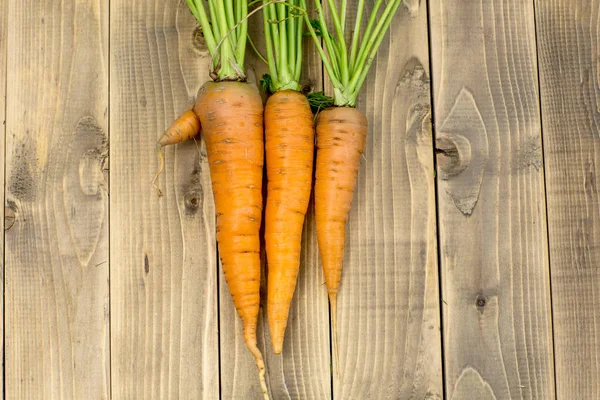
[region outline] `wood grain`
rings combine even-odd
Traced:
[[[362,90],[357,107],[366,113],[370,126],[354,199],[347,228],[347,245],[338,300],[338,317],[341,376],[334,378],[333,397],[339,399],[442,399],[441,351],[432,132],[431,128],[427,16],[426,2],[406,1],[400,8]],[[354,16],[356,11],[349,11],[348,16]]]
[[[314,210],[310,206],[304,228],[300,269],[296,290],[291,306],[282,355],[274,355],[270,340],[266,308],[266,268],[263,269],[258,338],[260,348],[264,355],[267,368],[267,379],[273,399],[331,399],[331,383],[329,328],[329,314],[326,291],[318,258],[314,221]],[[241,323],[236,313],[227,284],[221,270],[220,275],[220,317],[221,365],[221,393],[223,399],[262,399],[253,357],[249,353],[243,341]],[[304,55],[302,84],[309,85],[316,91],[322,90],[322,79],[320,58],[312,50],[311,38],[306,38],[304,42]],[[247,72],[251,81],[258,83],[264,73],[269,72],[267,67],[248,47],[247,54]],[[258,13],[250,22],[249,29],[257,47],[264,49],[262,13]]]
[[[4,276],[5,267],[4,258],[4,232],[6,227],[10,228],[14,220],[12,214],[12,210],[7,210],[5,215],[4,188],[5,140],[5,131],[6,123],[5,119],[6,95],[6,66],[7,22],[8,2],[4,1],[0,6],[0,120],[2,124],[0,127],[0,186],[3,190],[0,190],[0,277],[4,283]],[[4,322],[4,284],[0,290],[0,319]],[[0,357],[4,358],[4,323],[0,329]],[[0,380],[0,386],[4,387],[4,365],[2,365]],[[1,392],[0,399],[4,399],[4,391]]]
[[[432,0],[430,14],[436,134],[443,308],[446,392],[449,399],[503,399],[508,398],[547,399],[554,398],[551,306],[549,288],[549,270],[541,141],[541,128],[538,95],[533,2],[522,0],[458,1]]]
[[[112,399],[219,399],[218,317],[217,312],[217,270],[214,225],[215,217],[206,152],[203,142],[190,142],[166,149],[166,172],[159,181],[165,196],[159,199],[150,182],[159,165],[154,146],[157,139],[177,116],[191,107],[198,89],[208,78],[208,51],[185,2],[176,0],[146,1],[144,5],[124,0],[111,0],[111,205],[111,323]]]
[[[9,0],[8,7],[6,150],[6,205],[15,222],[5,233],[6,393],[6,398],[82,398],[105,399],[109,398],[110,382],[108,299],[108,192],[103,167],[108,151],[108,0],[48,2]]]
[[[537,32],[548,205],[548,216],[554,321],[557,398],[600,398],[600,383],[597,378],[600,373],[600,321],[597,317],[600,312],[600,270],[600,193],[596,182],[600,171],[600,2],[596,0],[573,0],[536,1]]]

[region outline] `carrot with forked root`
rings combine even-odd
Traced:
[[[264,154],[263,123],[263,106],[261,97],[256,86],[247,84],[243,69],[247,38],[248,1],[244,0],[186,0],[190,9],[199,22],[213,63],[211,75],[215,81],[205,83],[199,90],[194,109],[201,123],[206,144],[217,219],[217,241],[223,270],[237,311],[242,321],[244,342],[254,357],[259,373],[259,380],[264,398],[269,399],[265,376],[265,367],[263,357],[258,347],[256,330],[260,304],[260,246],[259,233],[262,216],[262,185]]]
[[[262,215],[262,185],[264,150],[263,135],[263,109],[262,100],[256,86],[240,82],[208,82],[200,89],[194,109],[203,123],[203,136],[206,144],[217,218],[216,232],[222,266],[236,309],[242,320],[244,339],[248,348],[255,357],[264,391],[266,394],[266,386],[264,382],[264,363],[257,345],[256,330],[260,300],[259,296],[260,282],[260,242],[259,233]]]

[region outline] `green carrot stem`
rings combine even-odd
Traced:
[[[268,63],[270,75],[272,80],[278,81],[279,79],[277,71],[277,65],[275,59],[275,55],[274,51],[272,29],[270,21],[270,13],[269,6],[266,6],[263,11],[264,17],[263,19],[264,23],[264,30],[266,42],[266,47]],[[268,1],[263,0],[263,5]]]
[[[336,71],[333,65],[332,59],[328,58],[322,45],[313,27],[309,18],[307,12],[304,16],[306,27],[310,34],[321,59],[324,67],[327,72],[330,79],[334,87],[341,87],[341,84],[337,78]],[[303,9],[307,10],[306,4],[306,0],[300,0]],[[329,35],[326,31],[323,35]]]
[[[246,35],[247,23],[245,17],[247,13],[247,0],[186,0],[191,11],[200,24],[210,54],[212,58],[212,67],[216,75],[216,80],[238,80],[245,79],[243,65],[246,47]]]
[[[297,42],[298,24],[298,20],[302,20],[294,15],[294,10],[289,10],[287,25],[288,29],[287,42],[287,47],[288,51],[287,58],[289,61],[289,72],[291,77],[294,77],[295,68],[294,68],[297,55],[297,50],[296,46]]]
[[[267,59],[259,50],[254,43],[252,39],[248,34],[247,36],[247,41],[253,51],[258,58],[263,62],[268,65],[269,63]]]
[[[196,17],[201,24],[203,33],[209,52],[214,59],[214,54],[216,51],[216,42],[213,34],[211,29],[207,29],[204,27],[210,27],[205,9],[202,0],[195,0],[187,0],[188,4],[190,8],[195,7],[191,11],[196,11]]]
[[[294,81],[300,82],[302,64],[303,46],[302,41],[303,43],[303,19],[300,19],[297,21],[296,42],[295,50],[296,54],[296,62],[294,72]]]
[[[287,26],[286,9],[285,5],[281,4],[276,5],[277,24],[279,25],[280,41],[279,45],[280,47],[280,52],[278,61],[281,74],[281,78],[284,80],[289,80],[289,75],[287,69],[288,55],[288,51],[287,44],[288,46],[287,37],[288,31]]]
[[[325,14],[320,0],[315,0],[315,5],[317,10],[318,18],[322,33],[322,37],[326,47],[332,67],[335,70],[336,76],[340,76],[341,80],[340,66],[341,60],[339,56],[339,51],[338,46],[334,45],[333,40],[327,28],[327,24],[325,18]]]
[[[365,47],[364,53],[358,57],[354,76],[349,85],[350,89],[354,90],[365,68],[368,72],[369,67],[364,68],[367,54],[371,57],[371,50],[377,50],[381,41],[391,22],[393,16],[401,1],[399,1],[389,3],[384,10],[384,12],[373,33],[369,38]],[[369,61],[368,66],[370,67],[371,63]]]
[[[350,70],[351,74],[354,70],[355,61],[357,56],[358,46],[361,28],[364,9],[365,7],[365,0],[359,0],[357,11],[357,17],[355,23],[354,28],[351,45],[351,50],[349,64]]]
[[[347,2],[346,0],[342,0],[340,8],[341,8],[341,15],[340,19],[342,30],[342,31],[345,35],[346,16],[347,6]]]
[[[239,25],[239,31],[238,35],[236,51],[235,55],[236,55],[237,64],[243,69],[245,59],[247,38],[248,38],[248,26],[247,22],[238,23]],[[240,8],[239,17],[238,21],[246,21],[248,14],[248,4],[247,0],[238,0],[235,4],[241,4]]]
[[[370,14],[367,24],[367,26],[364,33],[362,42],[360,46],[359,51],[357,58],[361,57],[365,50],[364,48],[368,42],[368,38],[371,37],[371,32],[377,20],[378,11],[380,7],[384,0],[377,0]],[[350,67],[354,70],[356,69],[356,64],[355,64]]]
[[[217,17],[216,11],[218,6],[215,0],[208,0],[209,4],[209,10],[211,23],[212,21],[214,25],[213,32],[215,36],[218,41],[221,41],[222,36],[221,33],[219,26],[219,20]],[[197,0],[201,2],[203,0]]]
[[[347,85],[349,80],[348,57],[345,39],[344,32],[335,4],[334,0],[328,0],[329,8],[331,13],[338,39],[337,38],[339,64],[341,76],[341,80],[344,85]],[[314,0],[319,4],[320,0]]]
[[[324,48],[322,45],[314,28],[307,19],[307,28],[315,44],[334,89],[334,104],[340,106],[355,106],[358,95],[378,50],[396,12],[403,0],[376,0],[371,10],[364,33],[361,36],[361,31],[365,9],[366,0],[358,0],[358,4],[354,26],[350,41],[349,54],[345,35],[347,0],[327,0],[328,8],[336,35],[334,39],[329,33],[324,16],[322,0],[315,0],[315,4],[318,15],[319,30],[323,38]],[[306,2],[303,0],[301,5],[306,6]],[[335,4],[340,4],[339,8]]]
[[[222,0],[223,5],[224,4],[226,25],[227,29],[231,28],[235,25],[234,20],[234,15],[233,0]]]
[[[300,0],[288,0],[264,7],[264,30],[270,76],[262,81],[268,86],[270,91],[274,92],[285,89],[300,90],[299,82],[301,63],[302,18],[305,13],[304,9],[300,7]],[[263,6],[269,3],[263,0]]]

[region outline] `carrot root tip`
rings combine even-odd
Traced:
[[[264,400],[271,400],[268,392],[268,388],[266,382],[266,371],[264,361],[262,354],[255,343],[248,345],[250,351],[253,355],[255,357],[255,361],[258,369],[258,373],[260,385],[263,393]]]
[[[163,195],[162,191],[158,186],[156,183],[157,180],[164,170],[165,165],[165,161],[164,150],[163,146],[159,143],[157,146],[157,153],[159,158],[159,162],[160,166],[158,171],[155,175],[152,181],[152,185],[156,189],[159,199]]]
[[[331,319],[332,329],[332,333],[333,355],[333,361],[336,378],[340,378],[340,367],[339,354],[338,343],[337,318],[337,294],[333,293],[335,294],[330,294]]]

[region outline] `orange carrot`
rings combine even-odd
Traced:
[[[262,85],[273,94],[268,100],[265,111],[265,133],[268,183],[265,222],[265,240],[268,269],[268,282],[267,305],[269,325],[274,354],[282,353],[286,327],[299,271],[302,230],[311,192],[314,155],[314,123],[309,102],[301,90],[300,80],[302,63],[303,19],[299,18],[300,0],[286,0],[286,5],[263,1],[263,16],[266,56],[270,74],[263,75]]]
[[[281,90],[270,97],[265,108],[265,146],[267,162],[268,192],[265,219],[265,239],[268,268],[268,284],[267,309],[272,342],[275,354],[282,352],[284,338],[290,306],[294,293],[299,270],[301,239],[304,220],[311,192],[314,150],[314,130],[312,113],[306,96],[294,90]]]
[[[319,113],[316,122],[317,150],[315,186],[315,202],[317,238],[324,271],[325,279],[331,306],[332,320],[332,335],[334,347],[334,355],[338,365],[337,326],[337,296],[341,275],[345,244],[345,228],[352,201],[362,153],[364,149],[368,127],[367,120],[363,113],[353,107],[331,107]]]
[[[153,186],[157,191],[159,197],[162,197],[162,192],[156,184],[156,181],[164,169],[165,162],[164,159],[164,147],[168,145],[176,144],[184,142],[190,139],[198,134],[201,128],[199,118],[193,110],[187,110],[178,118],[177,118],[158,140],[156,147],[160,162],[160,166],[159,170],[152,181]]]
[[[399,0],[377,1],[368,6],[366,2],[360,1],[354,9],[356,17],[351,35],[346,23],[348,5],[346,1],[339,2],[327,1],[327,12],[324,12],[324,0],[313,0],[318,16],[318,20],[310,21],[306,15],[307,27],[333,87],[333,104],[338,108],[328,108],[317,117],[317,158],[315,192],[317,235],[330,300],[335,372],[339,376],[339,355],[337,341],[337,296],[341,275],[345,243],[345,227],[353,196],[358,171],[367,133],[367,120],[363,113],[355,109],[359,92],[367,77],[371,65],[395,14],[403,2]],[[335,29],[329,28],[325,15],[330,15]],[[301,0],[301,6],[306,9],[306,0]],[[363,17],[368,15],[368,20],[363,25]]]
[[[248,11],[249,2],[245,0],[211,1],[187,0],[188,7],[199,23],[211,60],[210,76],[215,81],[205,83],[199,90],[194,109],[201,121],[207,152],[216,212],[216,233],[220,259],[233,301],[242,322],[244,342],[254,357],[258,369],[263,398],[269,400],[263,357],[257,345],[257,325],[260,303],[260,277],[261,269],[259,232],[261,225],[263,205],[262,190],[264,155],[263,120],[263,102],[256,86],[246,83],[244,68],[245,53],[248,36],[248,18],[264,6]]]
[[[259,309],[260,267],[260,242],[259,233],[262,215],[262,187],[264,152],[263,127],[263,108],[262,99],[255,85],[240,82],[225,81],[221,82],[207,82],[200,88],[194,110],[199,117],[203,128],[203,135],[206,145],[217,219],[217,239],[222,266],[236,309],[241,318],[245,343],[255,358],[264,396],[268,399],[263,358],[257,346],[256,328]]]

